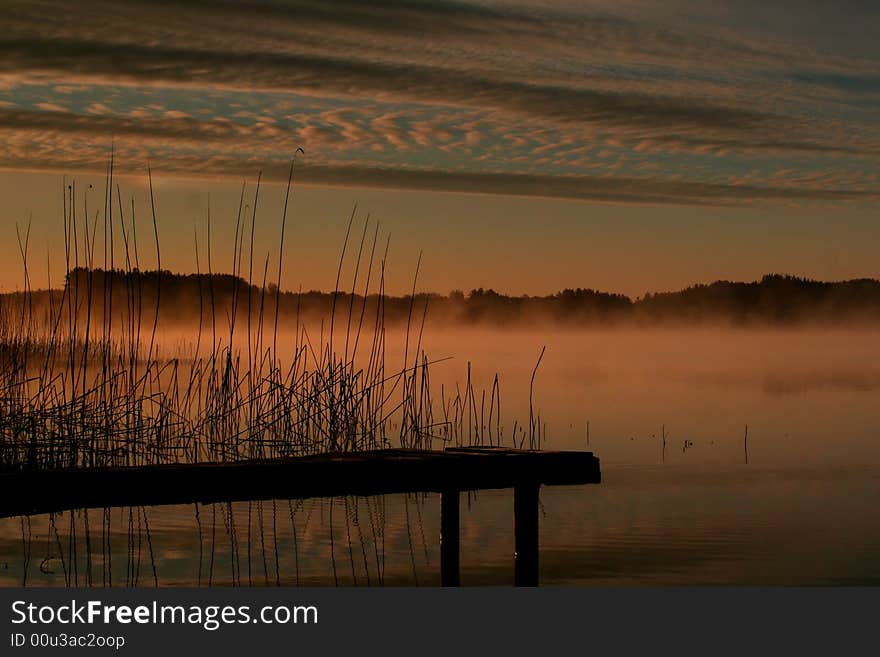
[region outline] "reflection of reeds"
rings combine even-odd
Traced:
[[[385,498],[340,498],[264,503],[262,515],[257,502],[251,502],[253,544],[249,554],[237,535],[247,520],[247,502],[198,505],[198,515],[188,529],[177,526],[170,532],[166,510],[134,507],[119,509],[82,510],[13,519],[20,532],[20,560],[13,574],[18,584],[35,585],[151,587],[166,584],[238,586],[248,584],[246,570],[251,569],[253,586],[278,586],[331,581],[341,585],[381,585],[385,582],[386,534]],[[401,534],[392,533],[400,559],[395,568],[395,580],[421,584],[436,582],[435,544],[432,548],[428,533],[431,522],[424,518],[431,496],[410,494],[397,499]],[[328,532],[335,537],[336,555],[326,554]],[[334,511],[332,520],[324,515],[331,503]],[[102,527],[98,532],[96,519],[100,518]],[[320,562],[329,555],[330,563]],[[335,580],[331,569],[335,561]]]

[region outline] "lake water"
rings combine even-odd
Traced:
[[[732,584],[880,584],[880,517],[874,505],[880,494],[880,330],[744,330],[495,331],[437,330],[423,340],[431,356],[455,358],[433,367],[433,388],[464,381],[469,360],[477,386],[489,389],[496,371],[501,381],[504,442],[510,441],[513,420],[528,421],[529,381],[541,347],[548,347],[536,376],[533,400],[547,426],[542,447],[550,449],[591,449],[602,460],[603,482],[597,486],[542,488],[540,581],[550,585]],[[431,585],[439,583],[439,497],[431,495],[375,498],[241,503],[198,507],[103,510],[0,521],[0,581],[4,584],[127,584],[204,584]],[[462,582],[466,585],[509,585],[513,578],[513,503],[511,491],[484,491],[462,497]]]

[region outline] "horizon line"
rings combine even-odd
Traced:
[[[775,272],[763,274],[760,278],[749,280],[738,280],[721,278],[709,281],[695,282],[681,288],[662,290],[649,290],[635,296],[591,287],[566,287],[542,294],[512,293],[500,291],[490,287],[473,287],[468,290],[453,288],[447,293],[426,290],[412,294],[381,294],[386,299],[402,299],[431,297],[448,299],[458,294],[468,298],[477,294],[494,295],[510,299],[547,299],[569,292],[578,292],[626,299],[633,303],[649,297],[667,294],[676,294],[693,289],[718,285],[758,285],[773,279],[820,285],[841,285],[857,283],[869,283],[880,284],[880,279],[869,276],[834,280],[825,280],[789,273]],[[271,290],[273,295],[278,286],[273,282],[268,282],[263,285],[252,283],[242,276],[226,272],[182,272],[165,269],[109,269],[81,266],[70,269],[65,276],[77,271],[97,273],[111,273],[121,275],[147,275],[159,273],[176,278],[232,278],[251,288]],[[315,288],[304,290],[288,289],[280,289],[280,295],[300,295],[353,296],[357,298],[379,297],[380,292],[353,293],[348,290],[323,290]],[[25,289],[18,288],[8,291],[0,291],[0,296],[28,293],[41,293],[63,291],[63,286]]]

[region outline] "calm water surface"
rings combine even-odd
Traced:
[[[544,488],[541,494],[541,583],[555,585],[719,584],[880,584],[880,517],[874,505],[880,494],[880,331],[706,330],[680,331],[436,331],[425,338],[431,355],[456,357],[432,371],[433,387],[463,381],[469,360],[477,385],[489,388],[496,371],[501,378],[505,442],[510,440],[513,419],[528,420],[529,376],[542,346],[548,349],[537,375],[534,399],[547,426],[545,448],[588,449],[602,458],[604,482],[599,486]],[[439,583],[439,498],[433,495],[372,498],[111,510],[0,520],[0,581],[4,584],[208,584],[431,585]],[[468,585],[506,585],[513,582],[513,504],[511,491],[485,491],[462,498],[462,581]],[[745,463],[744,425],[748,424],[749,464]]]

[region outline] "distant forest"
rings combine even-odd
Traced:
[[[828,283],[775,273],[754,282],[720,281],[692,286],[679,291],[648,294],[638,299],[590,289],[569,289],[547,296],[510,296],[482,288],[445,295],[424,293],[408,296],[353,295],[348,292],[282,292],[277,298],[279,322],[328,318],[335,305],[337,316],[372,322],[379,313],[387,324],[420,323],[426,308],[429,325],[482,324],[513,326],[548,323],[576,326],[621,324],[642,325],[684,324],[769,325],[828,324],[880,324],[880,281],[869,278]],[[228,325],[234,307],[236,318],[259,315],[274,319],[277,287],[255,287],[238,277],[221,274],[177,274],[166,271],[109,271],[79,268],[69,273],[65,285],[81,307],[90,303],[94,314],[101,315],[105,307],[113,309],[114,316],[135,310],[152,319],[159,299],[159,320],[164,324],[198,322],[200,312],[203,323],[215,322],[218,328]],[[33,309],[47,308],[48,299],[61,300],[64,290],[32,291],[27,298]],[[0,295],[0,309],[8,313],[19,306],[27,297],[22,292]]]

